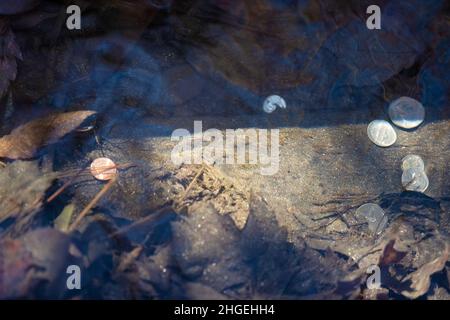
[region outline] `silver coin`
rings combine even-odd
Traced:
[[[425,170],[425,166],[424,162],[420,156],[416,155],[406,155],[402,160],[402,170],[404,171],[413,168],[420,169],[418,170],[423,171]]]
[[[368,227],[370,231],[376,234],[380,234],[385,228],[388,222],[388,219],[383,209],[379,205],[372,203],[368,203],[359,207],[356,211],[356,215],[364,217],[368,223]]]
[[[417,127],[424,121],[425,115],[425,110],[422,104],[418,101],[409,97],[402,97],[393,101],[389,106],[388,112],[391,120],[395,125],[402,128],[409,129]]]
[[[402,186],[403,186],[405,190],[419,192],[423,192],[428,188],[429,184],[429,180],[425,172],[424,171],[417,168],[409,168],[403,172],[401,180],[402,182]]]
[[[267,97],[264,102],[263,105],[263,110],[267,113],[272,113],[276,108],[280,108],[284,109],[286,108],[286,104],[285,100],[281,97],[277,95],[272,95],[268,97]]]
[[[386,121],[382,120],[374,120],[368,125],[367,132],[369,139],[375,144],[382,147],[387,147],[393,145],[396,141],[397,135],[394,129],[390,123]]]

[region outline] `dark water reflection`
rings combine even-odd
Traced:
[[[55,66],[47,85],[39,93],[23,91],[31,88],[17,88],[17,99],[25,101],[41,96],[42,103],[64,109],[76,104],[99,110],[117,111],[123,115],[136,113],[159,117],[182,117],[262,115],[262,102],[269,94],[280,94],[288,103],[287,114],[292,123],[277,122],[278,126],[321,126],[365,122],[374,117],[384,117],[388,102],[402,95],[411,96],[422,102],[427,108],[427,121],[433,121],[448,118],[448,65],[449,61],[448,30],[443,21],[448,8],[444,1],[383,1],[382,30],[368,30],[365,25],[367,3],[363,1],[259,1],[176,1],[158,10],[141,1],[122,11],[116,9],[88,12],[86,29],[94,29],[87,35],[71,36],[65,31],[72,41],[64,41],[57,45],[62,55],[47,63]],[[31,74],[24,73],[18,77],[37,79],[42,72],[30,61]],[[150,8],[151,18],[146,20],[134,13],[143,8]],[[31,45],[24,34],[24,45],[31,49]],[[54,92],[49,98],[44,89]],[[138,26],[130,29],[131,20]]]

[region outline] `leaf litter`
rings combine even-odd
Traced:
[[[39,149],[43,147],[56,142],[67,134],[77,128],[89,117],[96,113],[93,111],[75,111],[65,113],[53,114],[43,118],[33,120],[16,128],[10,134],[0,138],[0,157],[12,159],[28,159],[34,157]]]
[[[17,75],[17,60],[23,59],[21,51],[17,43],[14,35],[9,25],[8,19],[0,17],[0,83],[0,99],[5,95],[9,88],[10,82],[15,80]]]

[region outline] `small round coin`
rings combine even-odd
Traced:
[[[107,181],[112,179],[116,176],[117,172],[117,167],[113,161],[111,159],[102,157],[96,159],[91,163],[90,168],[91,174],[97,179],[103,181]]]
[[[403,186],[405,190],[412,191],[421,192],[423,193],[428,188],[429,184],[429,180],[425,172],[424,171],[417,168],[409,168],[403,172],[401,180],[402,182],[402,186]]]
[[[281,97],[277,95],[272,95],[268,97],[267,97],[264,102],[263,105],[263,110],[267,113],[272,113],[277,107],[280,108],[284,109],[286,108],[286,104],[285,100]]]
[[[383,209],[379,205],[372,203],[366,203],[358,208],[356,211],[356,215],[364,217],[368,223],[368,227],[370,231],[376,234],[380,234],[385,228],[387,224],[388,220]]]
[[[408,97],[400,97],[392,102],[389,106],[388,112],[391,120],[396,126],[407,129],[417,128],[424,120],[425,116],[425,110],[422,104],[418,101],[412,98]]]
[[[381,234],[386,227],[388,223],[388,217],[385,215],[384,214],[381,218],[376,221],[376,223],[369,224],[369,230],[378,235]]]
[[[416,155],[406,155],[402,160],[402,170],[404,171],[413,168],[420,169],[418,170],[423,171],[425,170],[425,166],[424,162],[420,156]]]
[[[384,120],[374,120],[368,125],[367,129],[367,133],[370,140],[375,144],[381,147],[387,147],[393,145],[397,139],[397,135],[394,129],[390,123]]]

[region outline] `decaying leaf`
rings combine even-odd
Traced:
[[[22,59],[22,54],[16,42],[13,32],[12,32],[6,19],[0,18],[0,99],[4,96],[8,89],[11,81],[14,81],[17,75],[17,64],[16,59]]]
[[[132,264],[139,256],[143,250],[143,246],[138,246],[128,253],[125,253],[119,264],[117,268],[117,272],[121,273],[127,270]]]
[[[48,173],[43,173],[36,162],[17,161],[10,164],[6,167],[0,170],[0,224],[9,218],[23,218],[28,217],[39,210],[41,206],[41,201],[45,192],[50,186],[53,181],[56,177],[56,174],[52,172]],[[26,223],[26,219],[21,219],[20,223]]]
[[[32,257],[31,253],[24,250],[22,244],[19,240],[11,239],[6,239],[0,242],[2,249],[0,252],[0,298],[3,299],[24,296],[29,288],[29,284],[25,276],[32,262]]]
[[[6,238],[0,242],[0,264],[1,268],[0,277],[0,299],[12,299],[17,298],[32,297],[37,289],[42,292],[43,287],[38,286],[44,282],[47,283],[45,289],[54,292],[64,290],[65,286],[60,282],[66,279],[64,278],[69,252],[70,238],[66,235],[56,230],[49,228],[45,228],[32,231],[19,238],[15,239]]]
[[[404,258],[407,253],[408,252],[403,252],[399,251],[394,248],[395,242],[395,240],[391,240],[386,246],[384,249],[382,256],[381,254],[379,265],[382,266],[388,266],[399,262]]]
[[[27,159],[32,158],[41,147],[54,143],[67,134],[78,127],[89,117],[96,113],[93,111],[75,111],[65,113],[53,114],[49,116],[31,121],[14,129],[10,134],[5,136],[0,139],[0,157],[12,159]]]
[[[69,230],[69,226],[72,218],[75,207],[74,204],[70,204],[66,206],[65,207],[59,216],[55,219],[54,224],[55,228],[63,232],[67,232]]]
[[[229,300],[230,298],[211,287],[209,286],[204,285],[200,283],[192,282],[187,282],[184,286],[184,288],[186,296],[193,300],[200,300],[204,299],[209,300]]]
[[[433,274],[440,271],[444,268],[446,263],[450,257],[450,247],[447,243],[445,249],[442,255],[431,261],[427,263],[417,270],[406,277],[404,281],[411,281],[411,287],[414,291],[402,291],[402,294],[407,297],[413,299],[417,298],[425,294],[429,290],[431,281],[430,278]]]
[[[19,14],[27,11],[34,8],[35,7],[39,4],[40,0],[16,0],[12,1],[1,1],[0,4],[0,14],[3,15],[8,15]]]

